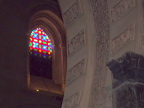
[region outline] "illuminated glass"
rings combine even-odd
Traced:
[[[46,33],[40,28],[38,28],[34,29],[31,33],[30,37],[29,46],[30,53],[32,56],[32,54],[37,56],[39,55],[40,57],[47,58],[51,58],[52,54],[52,45],[51,41]]]

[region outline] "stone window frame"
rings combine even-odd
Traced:
[[[30,71],[29,64],[30,66],[29,59],[29,55],[28,58],[28,63],[27,80],[28,88],[34,90],[41,90],[55,93],[60,94],[64,94],[65,85],[66,77],[67,58],[66,45],[66,35],[64,25],[60,18],[52,12],[48,10],[41,10],[43,11],[39,11],[32,16],[29,23],[28,37],[28,41],[27,41],[29,44],[29,37],[32,30],[36,28],[41,28],[45,31],[44,32],[48,34],[50,39],[51,39],[53,47],[54,47],[52,53],[52,80],[46,79],[44,78],[31,75],[30,76]],[[29,46],[28,48],[28,56],[29,54]]]

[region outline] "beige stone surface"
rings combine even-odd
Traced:
[[[65,23],[66,36],[68,47],[68,42],[70,42],[72,50],[67,48],[67,75],[67,79],[62,108],[113,108],[112,101],[115,101],[112,98],[112,86],[113,76],[110,70],[106,67],[106,63],[112,60],[120,57],[127,52],[130,51],[143,54],[144,50],[142,47],[144,46],[142,42],[143,36],[143,28],[142,23],[144,20],[142,16],[141,0],[132,0],[136,2],[133,6],[129,5],[130,8],[127,9],[125,2],[130,2],[130,0],[99,0],[100,5],[97,5],[94,12],[92,7],[98,0],[58,0],[62,14],[64,22],[67,22],[68,24]],[[28,67],[27,63],[28,53],[28,37],[25,32],[26,26],[23,21],[27,22],[26,16],[23,16],[24,12],[27,16],[28,11],[22,11],[17,9],[13,7],[13,10],[11,10],[7,7],[3,7],[0,5],[0,9],[2,9],[2,13],[0,13],[0,21],[1,25],[0,34],[0,58],[0,98],[0,107],[5,108],[32,108],[30,107],[39,108],[58,108],[56,107],[62,103],[52,100],[49,93],[38,92],[27,89],[27,75]],[[112,52],[112,41],[119,37],[123,37],[120,42],[125,44],[114,44],[117,48],[116,52]],[[111,13],[112,9],[118,5],[123,7],[121,9],[125,8],[124,10],[120,10],[119,8],[115,10],[117,18],[112,22],[113,17]],[[128,35],[128,33],[124,33],[134,24],[133,35],[133,39],[129,38],[131,36],[120,36],[123,35]],[[103,32],[105,33],[101,35],[109,38],[107,45],[107,47],[105,43],[98,43],[97,39],[104,40],[106,39],[98,36]],[[108,16],[108,28],[110,32],[106,34],[104,29],[106,21],[105,16]],[[82,31],[80,30],[84,30],[84,39],[77,35]],[[105,8],[104,9],[103,5],[108,5],[108,10],[104,12]],[[107,50],[102,53],[96,51],[101,50]],[[102,15],[105,15],[99,19],[95,19]],[[0,3],[4,3],[4,0],[0,0]],[[71,50],[72,52],[68,54],[68,50]],[[84,63],[79,64],[83,59]],[[102,25],[97,27],[96,26],[97,24]],[[99,14],[95,14],[96,12],[100,12]],[[107,54],[109,56],[102,56]],[[18,11],[21,14],[17,14]],[[34,106],[36,102],[37,106]],[[108,12],[108,14],[103,14]],[[94,4],[91,4],[92,1]],[[41,85],[41,82],[38,83]],[[97,22],[102,21],[104,22]]]
[[[94,63],[98,61],[95,60],[95,44],[96,34],[97,34],[94,28],[94,21],[92,9],[89,0],[79,0],[81,4],[83,10],[83,14],[78,18],[74,20],[70,27],[66,27],[67,35],[67,39],[68,41],[72,39],[75,35],[77,33],[83,28],[85,28],[86,34],[85,33],[86,39],[86,43],[78,50],[72,54],[68,56],[68,69],[69,69],[79,61],[80,59],[84,58],[87,60],[85,70],[85,75],[80,77],[77,79],[72,83],[66,86],[66,89],[63,102],[65,102],[65,98],[66,99],[75,93],[82,90],[83,91],[82,96],[80,100],[80,103],[76,105],[76,108],[88,108],[89,103],[90,99],[90,90],[92,86],[92,84],[93,74],[96,67],[95,67]],[[134,2],[134,6],[131,6],[131,4],[130,4],[131,8],[125,8],[125,3],[129,3],[131,1],[125,0],[109,0],[107,1],[108,5],[109,16],[110,28],[110,44],[109,57],[109,61],[113,60],[111,59],[116,59],[121,56],[127,51],[138,52],[139,42],[138,42],[140,37],[141,37],[139,32],[140,28],[140,23],[139,19],[140,15],[139,16],[140,7],[139,9],[140,4],[140,0],[137,1],[133,0]],[[112,108],[112,81],[113,77],[111,72],[109,69],[106,74],[105,89],[106,92],[102,92],[107,94],[105,101],[103,105],[99,105],[96,107],[101,108]],[[133,24],[135,27],[133,33],[133,39],[130,41],[126,41],[124,40],[127,38],[123,38],[122,42],[125,41],[125,43],[120,47],[119,47],[117,51],[113,53],[111,53],[112,41],[113,40],[120,35],[124,33],[127,29],[131,27]],[[111,22],[112,17],[111,14],[111,10],[117,5],[124,6],[125,10],[121,11],[120,17],[113,22]],[[74,1],[71,0],[67,1],[63,0],[59,0],[60,6],[63,14],[67,9],[73,5]],[[63,106],[63,108],[68,108],[64,106]],[[66,5],[67,2],[67,7]]]

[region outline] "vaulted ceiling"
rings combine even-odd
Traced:
[[[41,10],[49,10],[56,14],[61,20],[61,14],[59,6],[57,0],[2,0],[1,4],[0,5],[0,22],[2,23],[0,27],[2,28],[9,29],[15,28],[16,30],[16,27],[21,28],[21,30],[26,30],[28,26],[29,21],[32,15],[37,12]]]

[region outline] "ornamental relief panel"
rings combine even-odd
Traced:
[[[110,10],[111,18],[111,22],[114,22],[118,19],[123,16],[123,14],[127,12],[133,8],[134,6],[135,8],[135,0],[122,0],[117,4]]]
[[[66,26],[66,27],[73,23],[79,16],[83,13],[81,7],[79,0],[78,0],[66,11],[63,15],[64,22]]]
[[[112,39],[111,44],[111,54],[115,53],[117,51],[122,47],[127,44],[129,44],[127,43],[133,40],[134,40],[135,30],[135,24],[133,24],[133,25],[118,36],[116,38]]]
[[[82,94],[82,91],[78,92],[69,97],[70,98],[65,99],[63,104],[62,108],[74,108],[74,107],[79,105]]]
[[[84,29],[82,30],[74,37],[68,42],[68,55],[69,55],[74,52],[83,45],[85,44],[85,34]]]
[[[67,84],[69,84],[69,83],[77,78],[85,73],[85,59],[82,60],[70,69],[68,70],[67,75]]]

